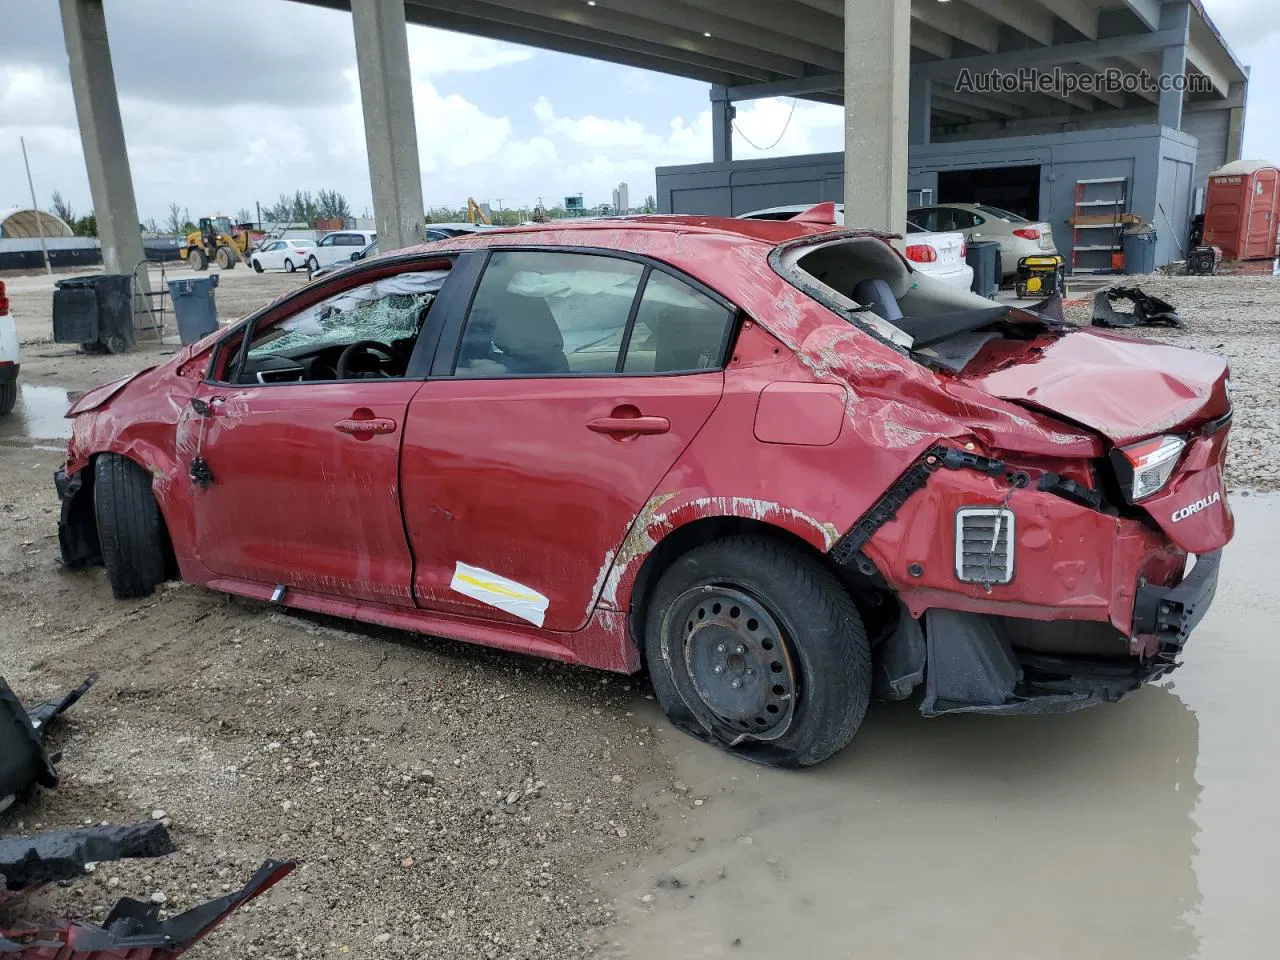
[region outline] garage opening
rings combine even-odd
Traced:
[[[1041,164],[938,172],[938,203],[979,203],[1010,211],[1031,220],[1038,221],[1044,218],[1040,205]]]

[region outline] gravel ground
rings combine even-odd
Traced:
[[[616,908],[602,891],[669,840],[669,818],[704,816],[703,802],[673,780],[669,729],[655,720],[645,684],[386,630],[297,618],[261,605],[174,584],[144,602],[115,603],[101,570],[67,575],[57,571],[53,472],[62,460],[57,442],[0,432],[0,672],[28,701],[54,696],[98,670],[101,681],[56,730],[64,783],[0,815],[3,834],[104,821],[127,823],[156,816],[171,820],[179,853],[161,860],[102,865],[82,882],[41,892],[24,906],[27,913],[102,919],[118,897],[164,895],[164,910],[176,911],[240,886],[266,858],[297,858],[299,871],[231,920],[197,951],[207,958],[364,956],[558,958],[588,956],[605,940]],[[1179,305],[1189,329],[1153,331],[1158,338],[1221,354],[1232,362],[1237,411],[1230,478],[1235,487],[1280,488],[1275,457],[1280,351],[1280,279],[1151,278],[1143,287]],[[122,357],[87,357],[48,342],[48,288],[44,278],[8,279],[24,345],[23,382],[79,390],[148,364],[173,348],[152,344]],[[242,311],[302,281],[238,270],[224,278],[217,295],[224,316]]]

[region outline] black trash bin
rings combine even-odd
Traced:
[[[168,281],[169,292],[173,306],[180,339],[183,344],[194,343],[218,329],[216,301],[213,291],[218,284],[218,274],[211,276]]]
[[[1131,275],[1143,275],[1155,272],[1157,236],[1153,228],[1146,226],[1124,232],[1122,240],[1125,262],[1125,273]]]
[[[994,241],[978,241],[967,243],[966,261],[973,269],[974,273],[971,290],[981,296],[994,299],[999,290],[1002,277],[1001,251],[1000,244]]]
[[[132,349],[136,342],[133,315],[133,275],[102,274],[56,281],[53,303],[53,330],[55,343],[78,343],[87,353],[121,353]]]

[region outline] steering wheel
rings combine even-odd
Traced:
[[[377,377],[390,378],[391,374],[380,368],[375,371],[352,371],[351,362],[356,356],[366,353],[380,354],[389,361],[395,361],[396,357],[391,347],[378,341],[368,340],[363,340],[353,343],[345,348],[338,359],[336,367],[337,379],[341,380],[354,379],[353,373],[360,374],[367,372],[373,372]]]

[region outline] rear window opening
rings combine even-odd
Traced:
[[[909,268],[883,239],[865,237],[849,237],[784,249],[774,264],[782,275],[840,315],[923,362],[959,371],[989,340],[1007,338],[1026,339],[1025,311],[1018,312],[1022,335],[1013,332],[1010,307],[950,286]],[[1033,325],[1030,332],[1039,333],[1044,325]]]

